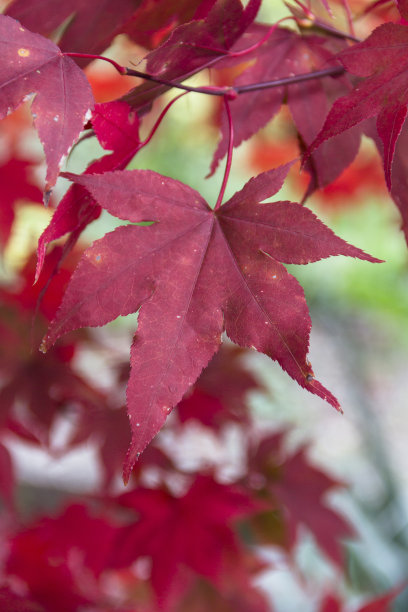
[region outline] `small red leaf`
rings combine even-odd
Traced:
[[[125,168],[140,147],[139,130],[139,120],[135,111],[123,102],[110,102],[96,105],[91,120],[96,135],[102,147],[114,152],[91,163],[86,170],[85,174]],[[83,187],[76,184],[71,186],[59,204],[49,224],[40,236],[38,243],[37,258],[36,281],[42,272],[47,245],[70,232],[70,238],[65,247],[63,255],[72,248],[85,227],[100,216],[101,208]]]
[[[19,106],[28,95],[35,94],[32,110],[35,125],[44,148],[48,167],[46,179],[46,191],[55,184],[61,163],[82,130],[87,115],[93,107],[93,98],[90,86],[85,76],[71,58],[64,56],[55,44],[39,35],[28,31],[12,18],[2,15],[0,19],[0,37],[2,45],[2,63],[0,69],[0,119]]]
[[[217,0],[204,18],[177,27],[162,45],[147,55],[145,59],[147,73],[159,76],[163,79],[175,81],[182,81],[186,78],[213,64],[216,60],[223,57],[227,51],[251,24],[255,18],[262,0],[250,0],[244,9],[240,0]],[[162,94],[168,87],[156,83],[146,82],[134,89],[122,98],[133,107],[142,110],[149,109],[151,103],[157,96]]]
[[[388,23],[380,26],[364,41],[340,52],[338,58],[349,72],[365,79],[357,84],[354,90],[347,96],[340,98],[335,102],[326,119],[322,129],[310,147],[309,153],[326,140],[372,117],[377,117],[377,128],[384,145],[384,169],[388,187],[391,189],[391,168],[396,142],[405,120],[408,101],[407,85],[408,81],[408,73],[406,66],[408,55],[408,27],[400,24]]]

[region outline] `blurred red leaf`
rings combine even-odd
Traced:
[[[0,248],[5,246],[9,238],[15,215],[15,206],[18,201],[42,202],[42,193],[38,187],[30,179],[29,174],[29,170],[33,168],[33,162],[25,159],[20,159],[12,158],[0,166],[0,183],[1,187],[0,196]]]
[[[285,531],[279,535],[280,539],[276,544],[283,544],[290,548],[296,543],[300,524],[307,526],[315,538],[322,551],[339,566],[343,566],[343,554],[340,539],[353,536],[353,531],[348,523],[337,513],[328,507],[324,498],[331,490],[344,484],[334,480],[325,473],[311,465],[303,448],[284,460],[282,448],[284,437],[284,432],[264,438],[256,450],[250,450],[248,483],[268,495],[275,507],[283,512],[281,527]]]
[[[199,19],[203,19],[214,4],[216,0],[143,0],[141,4],[131,18],[125,25],[124,30],[132,39],[143,47],[151,49],[158,46],[163,39],[167,38],[173,29],[180,24]]]
[[[250,420],[247,401],[247,393],[254,389],[262,389],[261,383],[246,369],[242,359],[245,355],[246,351],[234,346],[223,345],[220,350],[213,358],[198,380],[191,392],[184,397],[177,407],[177,412],[181,423],[193,419],[198,420],[204,425],[218,431],[226,423],[235,422],[243,424],[249,424]]]
[[[69,507],[57,518],[46,517],[37,522],[33,526],[19,532],[10,542],[10,550],[5,568],[9,575],[16,576],[25,583],[29,596],[48,612],[77,612],[81,607],[98,600],[99,596],[98,579],[106,564],[117,529],[105,519],[93,517],[85,506],[77,504]]]
[[[225,580],[246,576],[241,566],[244,562],[239,542],[231,526],[231,520],[252,514],[258,507],[245,493],[235,486],[218,484],[211,477],[197,476],[186,494],[178,498],[163,489],[148,489],[138,488],[117,498],[117,503],[138,513],[138,520],[121,529],[119,533],[111,560],[112,567],[124,567],[141,557],[148,557],[152,560],[151,583],[161,605],[170,610],[173,600],[182,594],[189,585],[194,574],[204,576],[219,588]]]

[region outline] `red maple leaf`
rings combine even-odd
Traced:
[[[89,407],[81,413],[75,432],[67,444],[69,448],[91,439],[96,448],[97,457],[102,471],[101,490],[106,493],[114,482],[114,478],[118,476],[123,466],[123,459],[131,441],[131,434],[129,424],[125,406],[115,410],[102,403]],[[136,480],[143,472],[146,466],[153,466],[168,473],[175,469],[170,457],[152,443],[146,450],[132,471],[132,479]]]
[[[219,347],[224,328],[232,341],[242,346],[252,347],[272,357],[303,387],[338,407],[338,401],[315,378],[307,357],[310,320],[302,288],[280,262],[303,264],[333,255],[343,254],[370,261],[378,261],[340,239],[306,208],[291,202],[259,203],[278,191],[289,169],[288,165],[260,175],[249,182],[218,210],[212,210],[198,193],[184,184],[151,171],[108,172],[102,175],[65,175],[85,187],[100,204],[112,214],[135,223],[148,220],[159,221],[148,227],[129,225],[117,229],[88,248],[72,278],[60,308],[43,343],[44,350],[63,334],[78,327],[103,325],[117,317],[141,310],[137,331],[131,351],[131,372],[127,390],[128,407],[132,431],[132,442],[125,468],[125,480],[138,456],[162,426],[173,406],[177,404]]]
[[[253,513],[259,507],[249,497],[236,486],[219,484],[209,476],[197,476],[188,491],[178,498],[166,490],[138,488],[117,498],[119,504],[136,512],[139,519],[120,529],[111,558],[111,566],[117,568],[126,567],[140,557],[148,557],[152,560],[151,583],[163,609],[173,609],[169,603],[186,590],[195,574],[205,577],[218,587],[244,578],[247,573],[243,568],[245,561],[242,549],[231,525],[233,520]]]
[[[104,397],[72,369],[72,361],[75,351],[75,342],[72,337],[54,347],[48,361],[32,348],[34,339],[41,337],[46,326],[45,318],[52,318],[59,304],[70,275],[70,268],[76,260],[75,254],[52,279],[51,289],[37,306],[39,297],[44,287],[43,282],[32,285],[35,267],[34,257],[30,258],[15,285],[0,290],[0,348],[0,422],[2,427],[11,431],[27,441],[49,445],[51,429],[57,415],[64,413],[69,406],[74,405],[81,411],[103,403]],[[46,258],[45,267],[48,272],[52,271],[61,249],[57,248]],[[32,321],[37,308],[37,317]]]
[[[320,547],[337,565],[343,566],[343,553],[340,543],[341,538],[352,536],[352,529],[341,516],[327,506],[324,497],[335,487],[344,486],[310,464],[303,448],[288,458],[282,459],[282,445],[285,434],[281,432],[262,440],[255,452],[250,449],[248,482],[260,487],[260,492],[265,492],[274,505],[275,521],[269,520],[267,515],[261,516],[259,521],[255,521],[256,532],[261,528],[261,540],[266,535],[269,540],[275,538],[275,543],[291,548],[297,541],[298,529],[300,525],[307,525]],[[284,511],[281,517],[276,516],[276,510]],[[263,493],[261,499],[266,499]],[[267,535],[272,526],[273,530]],[[275,531],[278,525],[279,531]]]
[[[390,612],[392,604],[395,599],[404,587],[404,585],[401,585],[388,592],[372,599],[357,608],[354,612]],[[344,608],[340,600],[332,595],[327,595],[320,605],[319,612],[342,612]]]
[[[238,146],[266,125],[279,111],[285,100],[296,126],[302,148],[309,146],[322,128],[323,122],[332,101],[350,88],[346,77],[335,78],[329,77],[272,88],[267,88],[240,95],[230,103],[234,130],[234,146]],[[277,28],[265,43],[255,51],[240,59],[251,60],[250,64],[234,82],[237,87],[289,77],[314,71],[336,65],[337,61],[333,53],[333,44],[322,37],[314,36],[302,36],[292,31],[282,28]],[[357,153],[360,140],[360,131],[356,129],[353,132],[337,137],[335,141],[328,143],[320,150],[314,153],[313,157],[306,166],[306,170],[311,176],[311,183],[308,189],[309,193],[332,182],[352,161]],[[211,173],[215,170],[221,158],[226,154],[229,136],[228,122],[223,113],[221,123],[221,138],[211,166]],[[267,26],[252,26],[248,47],[252,41],[261,39],[268,31]],[[231,58],[217,63],[216,68],[226,62],[231,63]],[[337,42],[334,50],[338,51],[341,47]]]
[[[146,72],[158,76],[162,79],[174,81],[182,81],[222,58],[254,20],[262,0],[250,0],[244,9],[240,0],[216,0],[210,11],[206,14],[205,18],[192,21],[175,28],[168,39],[159,47],[151,52],[144,58],[146,63]],[[140,85],[123,97],[126,102],[141,112],[150,109],[151,102],[169,88],[157,83],[147,82]]]
[[[404,233],[406,242],[408,242],[408,124],[404,123],[400,135],[397,140],[396,145],[392,168],[392,181],[390,194],[400,212],[402,220],[401,228]],[[373,139],[383,160],[384,158],[384,149],[383,144],[376,131],[374,125],[370,124],[366,130],[367,135]]]
[[[406,118],[408,99],[407,87],[408,83],[408,73],[406,66],[408,55],[408,26],[398,24],[388,23],[380,26],[364,41],[341,52],[338,57],[346,70],[362,79],[350,94],[337,100],[330,111],[321,130],[309,150],[312,151],[327,139],[339,134],[365,120],[377,116],[377,130],[383,144],[384,169],[387,185],[391,190],[391,169],[396,143]]]
[[[107,519],[92,516],[85,506],[77,504],[69,507],[57,518],[46,517],[38,521],[32,526],[18,533],[10,542],[6,570],[8,575],[17,576],[24,584],[29,596],[40,605],[43,612],[76,612],[82,607],[98,601],[100,593],[98,579],[108,560],[117,530]]]
[[[63,24],[64,26],[58,46],[64,51],[94,54],[98,54],[108,47],[115,35],[122,31],[122,26],[130,18],[141,3],[141,0],[118,0],[114,3],[109,0],[72,0],[68,3],[55,3],[55,0],[38,0],[34,3],[29,0],[15,0],[7,6],[6,14],[21,22],[23,26],[44,36],[52,36]],[[82,59],[78,61],[82,66],[91,60]]]
[[[215,0],[144,0],[124,28],[124,31],[136,42],[142,46],[149,49],[157,47],[171,32],[178,25],[194,20],[205,18],[215,1]]]
[[[63,159],[83,128],[86,115],[92,108],[94,103],[90,86],[84,74],[71,58],[64,56],[55,44],[39,35],[28,31],[12,18],[0,15],[0,37],[2,48],[2,62],[0,70],[0,119],[19,106],[27,96],[36,93],[31,107],[35,125],[44,148],[48,168],[46,178],[46,190],[54,185]]]

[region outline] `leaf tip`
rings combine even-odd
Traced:
[[[47,209],[48,208],[50,199],[52,194],[52,190],[50,186],[47,185],[45,190],[44,192],[43,199],[44,205]]]
[[[135,452],[135,445],[131,444],[127,452],[125,461],[124,463],[122,477],[124,485],[127,486],[134,466],[140,457],[141,453],[140,451]]]

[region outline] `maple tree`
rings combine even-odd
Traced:
[[[338,237],[308,206],[311,196],[338,199],[356,191],[362,173],[373,176],[382,190],[375,160],[357,157],[362,139],[371,138],[382,162],[386,186],[401,215],[403,232],[408,241],[406,51],[408,43],[408,5],[405,0],[355,3],[315,0],[287,4],[285,17],[265,24],[258,17],[262,0],[166,0],[75,1],[68,6],[52,0],[10,0],[0,18],[0,41],[4,56],[0,71],[0,116],[9,153],[1,162],[0,249],[6,253],[22,201],[51,205],[53,214],[38,240],[37,250],[0,291],[0,331],[4,345],[0,355],[0,492],[13,526],[0,535],[7,544],[0,588],[2,610],[54,610],[99,610],[169,610],[269,610],[271,604],[253,582],[265,567],[255,547],[273,544],[292,563],[300,532],[310,530],[322,554],[338,569],[345,565],[341,540],[354,537],[353,527],[324,501],[327,491],[344,485],[309,463],[306,448],[287,453],[285,432],[257,436],[246,393],[265,388],[240,360],[248,348],[272,358],[298,385],[342,412],[338,399],[317,379],[308,358],[311,320],[303,289],[288,265],[304,265],[340,255],[379,265],[382,260]],[[7,436],[60,455],[86,442],[94,445],[101,473],[99,498],[70,504],[54,518],[45,516],[22,529],[18,523],[15,469],[7,444]],[[197,93],[213,102],[208,123],[220,136],[207,165],[211,177],[226,159],[215,202],[207,200],[191,185],[150,169],[137,168],[139,157],[156,141],[180,99]],[[177,438],[193,420],[220,437],[227,426],[249,434],[243,452],[244,472],[232,482],[220,482],[213,467],[188,473],[156,438],[164,424]],[[120,356],[110,364],[112,383],[103,390],[75,365],[78,353],[104,353],[103,341],[90,330],[132,313],[138,314],[128,365]],[[34,174],[39,161],[20,146],[30,123],[25,115],[19,128],[7,130],[8,115],[28,100],[47,166],[41,186]],[[247,140],[256,146],[251,165],[259,171],[227,198],[237,148]],[[71,172],[69,155],[95,136],[101,154],[80,173]],[[116,219],[117,227],[84,248],[78,241],[104,211]],[[112,79],[95,102],[92,61],[104,62],[129,88]],[[284,111],[286,150],[262,142],[266,129]],[[317,601],[319,612],[340,611],[342,601],[334,586]],[[359,609],[385,609],[399,593],[394,588]],[[278,191],[295,179],[301,201],[278,200]],[[63,444],[55,445],[53,432],[63,418],[70,420],[70,431]],[[117,496],[115,485],[120,470],[132,489]],[[57,205],[58,177],[71,181]],[[149,469],[159,476],[155,487],[145,483]],[[224,333],[235,346],[221,347]]]

